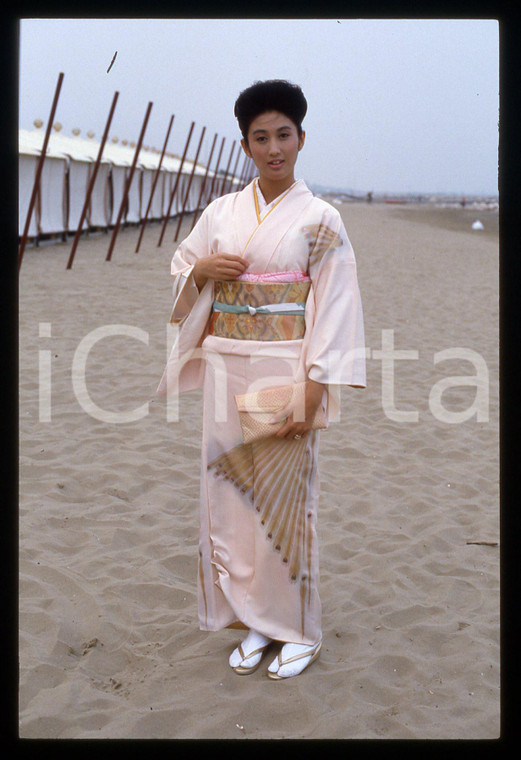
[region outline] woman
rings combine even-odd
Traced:
[[[322,404],[330,419],[335,411],[336,390],[340,384],[365,387],[364,331],[354,255],[338,211],[313,195],[302,180],[295,181],[294,166],[306,139],[301,125],[308,106],[300,87],[278,79],[256,83],[239,94],[234,110],[243,138],[240,145],[255,163],[260,175],[241,191],[213,200],[173,256],[174,302],[171,321],[181,326],[157,392],[172,397],[182,391],[203,387],[203,429],[198,591],[200,629],[215,631],[225,627],[246,628],[249,634],[232,653],[228,662],[237,674],[254,673],[271,641],[281,642],[281,649],[268,668],[268,677],[280,679],[298,675],[318,657],[322,640],[316,520],[319,488],[317,462],[320,433],[311,423]],[[293,402],[272,416],[274,434],[262,441],[244,444],[234,396],[265,388],[305,382],[304,411]]]

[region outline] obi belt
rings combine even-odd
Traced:
[[[235,280],[215,282],[213,305],[209,331],[213,335],[219,337],[244,340],[292,340],[304,338],[305,330],[305,306],[311,283],[310,279],[305,272],[277,272],[279,273],[249,274],[242,275]]]

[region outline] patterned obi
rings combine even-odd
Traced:
[[[209,333],[218,337],[246,340],[293,340],[303,338],[305,331],[305,305],[311,282],[310,278],[304,273],[268,273],[264,275],[243,275],[235,280],[215,282],[213,310],[210,323]]]

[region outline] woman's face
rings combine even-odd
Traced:
[[[297,127],[290,118],[278,111],[268,111],[258,116],[251,122],[248,132],[248,141],[242,140],[241,143],[246,153],[255,162],[261,179],[283,184],[289,187],[294,181],[294,168],[299,150],[304,146],[305,132],[299,137]]]

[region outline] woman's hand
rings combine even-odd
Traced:
[[[287,417],[285,424],[273,435],[277,438],[293,439],[297,435],[302,437],[311,429],[312,421],[317,410],[322,402],[325,385],[312,380],[306,381],[305,396],[305,421],[297,421],[293,420],[293,409],[289,406],[272,417],[272,422],[279,422]]]
[[[217,253],[207,257],[203,257],[197,260],[194,265],[193,272],[194,279],[199,291],[201,291],[208,279],[217,280],[233,280],[243,273],[247,267],[247,263],[245,259],[236,255],[224,253]]]

